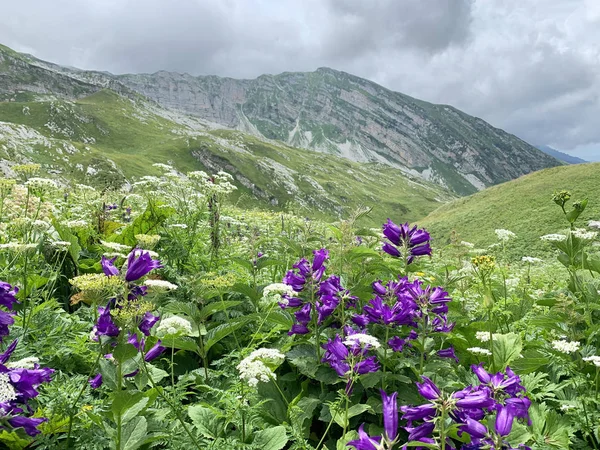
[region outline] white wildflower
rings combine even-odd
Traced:
[[[473,353],[483,355],[489,356],[492,354],[491,351],[488,350],[483,348],[477,347],[470,347],[472,348],[468,348],[467,350]]]
[[[191,323],[187,319],[177,316],[173,316],[162,319],[160,323],[156,329],[156,335],[160,337],[171,336],[188,336],[192,334],[192,327]]]
[[[73,220],[65,222],[65,225],[70,228],[84,228],[88,226],[88,222],[87,222],[84,220]]]
[[[588,227],[592,228],[596,228],[600,229],[600,221],[596,221],[592,220],[588,222]]]
[[[6,367],[9,368],[17,368],[30,369],[34,369],[35,365],[39,363],[39,359],[36,357],[31,356],[33,357],[27,357],[17,361],[11,362],[6,363]]]
[[[558,234],[554,233],[556,234],[548,234],[543,236],[542,235],[540,239],[545,241],[558,242],[565,241],[567,238],[567,236],[562,234]]]
[[[30,243],[24,243],[14,242],[15,241],[3,244],[0,244],[0,249],[3,249],[15,252],[24,252],[28,250],[32,250],[36,248],[38,244]]]
[[[114,242],[109,242],[101,240],[101,244],[105,247],[111,250],[113,250],[117,252],[125,252],[131,250],[131,246],[121,244]]]
[[[502,242],[506,242],[512,238],[516,237],[516,234],[511,231],[504,229],[496,229],[495,232],[497,236],[498,239]]]
[[[600,356],[594,355],[592,356],[583,358],[583,361],[589,362],[593,364],[597,367],[600,367]]]
[[[542,259],[533,257],[525,256],[523,256],[522,259],[523,262],[530,263],[538,263],[542,262]]]
[[[53,241],[52,240],[51,245],[60,251],[67,251],[71,245],[71,242],[67,241]]]
[[[169,282],[165,280],[153,279],[147,279],[144,284],[150,288],[156,289],[159,290],[175,290],[179,287],[177,285]]]
[[[0,403],[5,403],[16,399],[16,392],[13,386],[10,381],[9,375],[5,373],[0,373]]]
[[[572,235],[580,239],[585,240],[592,240],[597,236],[598,232],[594,231],[588,231],[582,228],[579,228],[572,231]]]
[[[281,283],[274,283],[266,286],[263,290],[262,301],[269,304],[280,302],[287,306],[289,300],[282,298],[283,295],[287,295],[294,298],[297,294],[291,286]]]
[[[565,412],[576,408],[576,406],[569,404],[564,404],[562,405],[561,405],[560,409]]]
[[[168,225],[170,228],[175,228],[186,229],[188,228],[187,224],[177,223]]]
[[[282,363],[285,357],[279,350],[273,349],[260,349],[253,352],[247,357],[242,360],[236,367],[240,373],[240,379],[247,382],[250,387],[256,387],[259,382],[267,382],[277,377],[269,365],[274,368]]]
[[[580,347],[580,343],[576,341],[569,342],[564,340],[553,340],[552,343],[552,347],[556,350],[562,353],[569,354],[578,351]]]
[[[472,243],[465,241],[461,241],[460,244],[461,245],[463,246],[471,249],[474,248],[475,245]]]
[[[173,170],[173,167],[169,165],[161,163],[155,163],[151,166],[164,170],[165,171],[169,171]]]
[[[39,194],[47,192],[57,188],[58,187],[57,183],[53,180],[44,178],[33,177],[35,178],[31,178],[24,183],[24,185]]]
[[[380,347],[379,341],[374,337],[370,335],[362,333],[358,333],[347,336],[343,343],[347,346],[361,345],[362,346],[368,346],[376,349]]]
[[[475,338],[481,342],[488,342],[490,339],[490,333],[488,332],[482,331],[478,331],[475,336],[477,337]]]

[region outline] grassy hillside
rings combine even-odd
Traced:
[[[538,238],[546,234],[558,232],[568,227],[560,209],[552,200],[553,191],[568,190],[572,192],[574,200],[589,198],[589,204],[578,223],[583,227],[590,220],[600,220],[600,162],[580,165],[557,167],[536,172],[506,183],[492,187],[471,196],[458,199],[439,208],[418,222],[428,228],[439,241],[447,242],[452,231],[456,230],[462,240],[469,241],[481,247],[497,242],[494,230],[500,228],[509,229],[518,235],[509,245],[515,251],[524,256],[550,249],[548,245]]]
[[[277,210],[291,209],[300,214],[329,220],[347,216],[360,205],[373,206],[372,223],[379,223],[388,216],[400,220],[416,220],[454,197],[438,186],[407,175],[399,170],[379,164],[360,164],[341,158],[263,141],[237,131],[209,129],[203,122],[159,108],[141,99],[126,98],[107,89],[78,100],[17,101],[0,102],[0,159],[15,162],[34,161],[42,164],[45,172],[91,184],[109,183],[118,185],[145,175],[159,174],[151,164],[168,162],[181,172],[204,170],[211,174],[223,169],[233,175],[239,188],[236,200],[248,206],[259,206]]]

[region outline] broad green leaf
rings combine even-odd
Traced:
[[[199,354],[199,350],[198,341],[189,337],[166,337],[162,339],[162,345],[168,349],[172,348],[190,351],[194,352]]]
[[[77,236],[72,233],[69,228],[64,226],[57,220],[53,218],[52,222],[53,226],[59,235],[62,241],[70,242],[68,252],[71,257],[76,264],[78,263],[79,257],[81,250]]]
[[[250,318],[246,317],[238,317],[240,318],[233,319],[229,322],[218,326],[207,331],[205,338],[204,351],[208,352],[213,345],[214,345],[249,322]]]
[[[103,384],[109,388],[113,390],[117,388],[116,366],[110,361],[106,359],[101,358],[99,362],[100,372],[102,376]]]
[[[123,428],[121,442],[121,450],[136,450],[142,446],[146,438],[147,430],[147,423],[146,418],[142,416],[138,416],[126,424]]]
[[[495,335],[493,341],[493,356],[494,370],[501,371],[505,369],[511,362],[519,357],[522,350],[522,342],[520,336],[514,333],[507,333],[509,334]]]
[[[113,351],[113,355],[114,359],[122,363],[127,360],[135,357],[139,352],[133,345],[125,342],[122,342],[117,345]]]
[[[282,450],[289,440],[284,426],[276,426],[257,432],[253,441],[253,445],[263,450]]]
[[[239,301],[217,301],[207,305],[201,309],[198,316],[200,320],[205,320],[211,315],[219,311],[227,310],[228,309],[239,305],[243,302]]]
[[[121,416],[122,423],[126,423],[134,418],[145,408],[150,399],[146,397],[140,392],[134,394],[125,391],[119,393],[114,397],[111,409],[116,420],[118,416]]]
[[[304,397],[297,402],[297,404],[290,404],[288,414],[292,421],[293,425],[299,429],[304,429],[304,424],[307,420],[311,420],[313,416],[315,409],[321,404],[321,400],[315,397]]]

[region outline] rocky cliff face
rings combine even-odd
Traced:
[[[109,89],[132,99],[143,96],[170,110],[198,117],[222,127],[237,129],[263,139],[278,140],[290,145],[332,154],[360,162],[379,162],[446,187],[459,194],[467,194],[536,170],[561,164],[558,160],[542,152],[518,138],[449,106],[431,104],[384,88],[367,80],[327,68],[307,73],[283,73],[279,75],[264,75],[252,80],[240,80],[210,76],[199,77],[162,71],[154,74],[120,75],[62,67],[0,46],[0,101],[24,100],[16,97],[37,95],[73,99],[83,97],[103,89]]]
[[[427,103],[387,89],[367,80],[327,68],[322,68],[310,73],[284,73],[276,76],[264,75],[254,80],[239,80],[215,77],[197,77],[166,72],[117,76],[119,82],[165,106],[262,137],[280,140],[290,145],[334,154],[358,161],[380,162],[404,169],[462,194],[470,193],[490,185],[509,180],[538,169],[559,165],[558,161],[516,137],[449,106]]]

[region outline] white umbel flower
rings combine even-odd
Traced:
[[[586,229],[580,228],[572,231],[572,234],[576,237],[583,240],[592,240],[597,237],[598,232],[594,231],[587,231]]]
[[[20,360],[6,363],[6,367],[9,368],[17,368],[30,369],[34,369],[35,365],[39,363],[39,359],[36,357],[27,357]]]
[[[583,358],[583,361],[589,362],[593,364],[597,367],[600,367],[600,356],[594,355],[592,356]]]
[[[179,287],[177,285],[169,282],[165,280],[152,279],[148,279],[144,283],[147,287],[158,290],[175,290]]]
[[[477,331],[475,337],[481,342],[488,342],[490,339],[490,334],[489,332],[481,331]]]
[[[506,242],[512,238],[516,237],[516,234],[509,230],[503,229],[497,229],[496,228],[495,233],[498,239],[502,242]]]
[[[548,234],[540,237],[541,240],[555,242],[561,242],[566,240],[567,236],[563,234],[559,234],[556,233],[552,234]]]
[[[522,259],[523,262],[530,263],[538,263],[543,261],[539,258],[531,257],[527,256],[523,256]]]
[[[461,245],[465,247],[470,249],[474,248],[475,245],[473,243],[465,241],[461,241],[460,244]]]
[[[588,227],[592,228],[596,228],[600,229],[600,221],[596,221],[592,220],[588,222]]]
[[[188,336],[192,334],[192,326],[190,322],[186,319],[179,316],[173,316],[162,319],[159,325],[157,326],[156,331],[157,336],[162,337],[169,336],[173,337],[178,336]]]
[[[288,300],[281,296],[286,295],[292,297],[296,296],[297,294],[291,286],[281,283],[274,283],[266,286],[263,290],[263,294],[261,299],[262,303],[267,305],[269,304],[280,303],[287,306]]]
[[[101,240],[101,244],[105,247],[111,250],[113,250],[117,252],[127,252],[131,250],[131,246],[126,245],[117,243],[115,242],[109,242]]]
[[[362,333],[357,333],[347,336],[343,343],[347,346],[352,346],[357,345],[364,346],[368,346],[374,349],[381,347],[379,341],[374,337],[370,335]]]
[[[562,353],[569,354],[578,351],[580,347],[580,343],[576,341],[570,342],[563,340],[553,340],[552,343],[552,347],[556,350]]]
[[[9,374],[4,373],[0,373],[0,403],[8,402],[16,399],[16,393],[14,387],[10,382]]]
[[[466,349],[472,353],[476,354],[489,356],[492,354],[491,351],[488,350],[483,348],[477,347],[472,347],[470,348]]]
[[[244,381],[251,387],[256,387],[259,382],[267,382],[277,377],[270,367],[277,367],[284,361],[285,357],[278,349],[259,349],[254,351],[240,362],[236,368],[240,373],[240,379]]]

